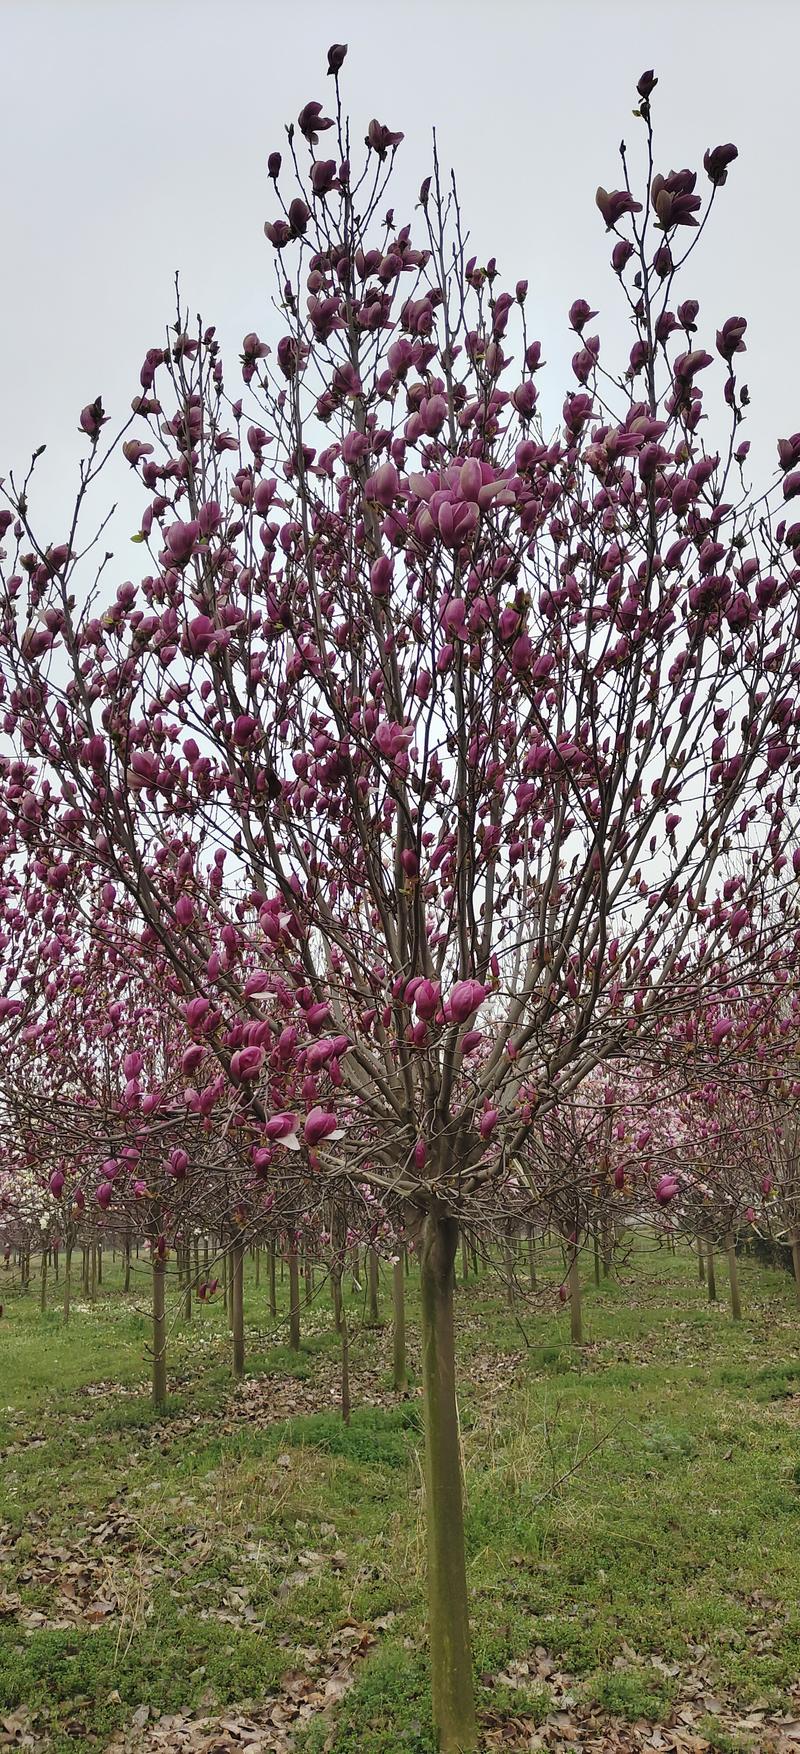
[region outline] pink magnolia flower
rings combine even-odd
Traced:
[[[314,1106],[307,1115],[304,1127],[304,1136],[306,1144],[313,1147],[326,1139],[337,1139],[344,1136],[343,1129],[339,1128],[336,1115],[329,1111],[324,1110],[319,1106]]]
[[[448,1008],[450,1017],[454,1023],[462,1024],[467,1021],[485,1000],[487,990],[482,983],[474,979],[467,979],[456,983],[450,995]]]

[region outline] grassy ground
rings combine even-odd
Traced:
[[[4,1274],[0,1350],[0,1718],[23,1745],[63,1751],[192,1747],[198,1716],[252,1720],[264,1738],[251,1746],[334,1754],[427,1754],[433,1747],[427,1707],[419,1399],[390,1393],[390,1334],[367,1330],[360,1301],[351,1297],[353,1418],[347,1430],[336,1415],[337,1358],[326,1290],[305,1314],[304,1350],[291,1355],[248,1271],[248,1379],[238,1390],[230,1383],[225,1315],[220,1303],[170,1327],[170,1406],[159,1419],[148,1406],[146,1278],[126,1298],[109,1264],[94,1308],[79,1303],[65,1332],[57,1308],[40,1315],[35,1287],[24,1297]],[[800,1319],[787,1275],[742,1263],[743,1322],[730,1322],[722,1269],[719,1306],[708,1306],[693,1256],[641,1246],[618,1280],[586,1286],[586,1345],[576,1354],[552,1289],[561,1273],[554,1254],[544,1267],[545,1292],[510,1311],[490,1273],[458,1289],[461,1399],[476,1667],[486,1747],[548,1746],[552,1724],[604,1725],[597,1747],[634,1746],[637,1722],[672,1723],[698,1739],[665,1747],[768,1748],[767,1727],[800,1715]],[[416,1290],[409,1279],[410,1358],[416,1366]]]

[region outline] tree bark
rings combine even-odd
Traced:
[[[731,1312],[733,1320],[737,1321],[742,1319],[742,1311],[738,1267],[735,1246],[734,1232],[730,1231],[725,1236],[725,1245],[728,1264],[731,1307]]]
[[[797,1300],[800,1305],[800,1230],[795,1230],[792,1235],[792,1254]]]
[[[124,1292],[128,1293],[130,1289],[131,1271],[131,1234],[129,1230],[125,1233],[124,1252]]]
[[[349,1426],[351,1414],[351,1401],[349,1359],[349,1334],[346,1311],[342,1305],[342,1318],[340,1331],[341,1343],[340,1407],[343,1423]]]
[[[45,1314],[47,1306],[47,1276],[48,1254],[47,1249],[43,1249],[41,1261],[40,1294],[40,1312]]]
[[[373,1247],[369,1247],[367,1254],[368,1276],[368,1318],[370,1325],[376,1326],[380,1325],[380,1316],[378,1286],[379,1266],[377,1252]]]
[[[579,1262],[579,1255],[577,1247],[572,1246],[568,1275],[568,1281],[571,1327],[571,1337],[573,1344],[579,1345],[583,1343],[582,1320],[582,1307]]]
[[[331,1267],[331,1293],[335,1331],[341,1335],[343,1316],[342,1283],[342,1268],[340,1262],[334,1261]]]
[[[406,1357],[405,1300],[404,1270],[402,1256],[395,1261],[393,1268],[393,1355],[394,1387],[397,1394],[405,1391],[408,1383]]]
[[[429,1615],[433,1708],[441,1754],[470,1754],[477,1746],[466,1569],[459,1429],[456,1397],[453,1298],[454,1266],[459,1229],[455,1218],[428,1211],[422,1223],[420,1241],[422,1356],[425,1419],[426,1503]]]
[[[70,1315],[71,1280],[72,1252],[72,1244],[67,1244],[65,1250],[64,1278],[63,1283],[63,1318],[65,1325],[69,1323]]]
[[[504,1270],[506,1297],[506,1301],[509,1307],[513,1309],[515,1302],[515,1259],[511,1239],[507,1238],[504,1245]]]
[[[698,1276],[700,1284],[704,1284],[706,1277],[705,1260],[703,1243],[702,1239],[698,1239]]]
[[[295,1351],[300,1349],[301,1339],[301,1319],[299,1262],[296,1244],[296,1239],[291,1239],[289,1247],[288,1263],[289,1273],[290,1336],[290,1347]]]
[[[269,1313],[272,1318],[277,1317],[276,1263],[275,1248],[274,1242],[270,1242],[268,1250],[268,1285]]]
[[[160,1408],[164,1405],[166,1398],[166,1349],[165,1264],[154,1252],[152,1275],[152,1310],[153,1332],[152,1397],[155,1406]]]
[[[707,1275],[708,1297],[708,1302],[716,1302],[717,1298],[715,1274],[715,1265],[713,1247],[711,1240],[709,1239],[707,1245]]]
[[[244,1311],[243,1296],[244,1242],[239,1238],[233,1242],[231,1260],[231,1293],[233,1356],[233,1373],[236,1378],[243,1378],[245,1362]]]

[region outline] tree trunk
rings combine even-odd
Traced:
[[[43,1249],[41,1261],[40,1294],[40,1312],[45,1314],[47,1306],[47,1276],[48,1254],[47,1249]]]
[[[152,1278],[153,1361],[152,1366],[152,1396],[155,1407],[162,1407],[166,1399],[166,1349],[165,1264],[154,1252]]]
[[[191,1323],[193,1314],[191,1244],[187,1242],[184,1253],[185,1278],[184,1283],[185,1288],[184,1295],[184,1318]]]
[[[245,1352],[243,1291],[244,1243],[240,1238],[232,1244],[231,1269],[232,1324],[233,1346],[233,1372],[236,1379],[244,1376]]]
[[[715,1265],[713,1247],[711,1240],[709,1239],[707,1245],[707,1270],[708,1302],[715,1302],[717,1299],[715,1273]]]
[[[792,1235],[792,1255],[797,1299],[800,1304],[800,1230],[795,1230]]]
[[[468,1283],[469,1275],[469,1250],[466,1236],[462,1231],[461,1240],[461,1277],[464,1284]]]
[[[601,1281],[601,1265],[599,1236],[596,1224],[593,1230],[594,1281],[595,1287],[599,1289]]]
[[[515,1262],[511,1239],[506,1239],[504,1246],[504,1270],[506,1294],[506,1300],[509,1307],[513,1309],[515,1302]]]
[[[577,1247],[572,1247],[568,1278],[571,1328],[571,1338],[574,1345],[581,1345],[583,1341],[581,1289],[579,1263],[579,1255]]]
[[[305,1303],[307,1307],[311,1306],[313,1302],[314,1292],[314,1276],[313,1265],[310,1256],[306,1255],[304,1259]]]
[[[453,1303],[454,1263],[458,1240],[457,1220],[429,1211],[423,1221],[420,1242],[422,1357],[425,1419],[426,1493],[429,1617],[433,1710],[441,1754],[470,1754],[477,1746],[466,1571],[459,1429],[456,1396]]]
[[[351,1394],[349,1394],[349,1333],[347,1333],[347,1311],[342,1302],[342,1326],[340,1326],[340,1335],[342,1335],[342,1420],[345,1424],[349,1424],[349,1415],[351,1415]]]
[[[613,1233],[608,1212],[604,1212],[602,1222],[602,1255],[603,1277],[610,1277],[613,1257]]]
[[[334,1261],[331,1267],[331,1294],[335,1329],[337,1333],[342,1334],[343,1311],[342,1290],[342,1269],[341,1264]]]
[[[406,1343],[405,1332],[405,1296],[404,1271],[402,1257],[398,1257],[393,1267],[393,1354],[394,1386],[396,1393],[403,1393],[407,1387]]]
[[[102,1271],[102,1245],[98,1242],[96,1249],[97,1263],[97,1284],[100,1288],[103,1282]]]
[[[90,1246],[90,1269],[89,1299],[91,1303],[95,1303],[97,1291],[97,1249],[95,1243]]]
[[[69,1324],[70,1314],[71,1280],[72,1252],[72,1244],[67,1244],[65,1250],[64,1276],[63,1287],[63,1319],[65,1324]]]
[[[733,1320],[737,1321],[742,1319],[742,1311],[737,1260],[735,1246],[734,1232],[730,1231],[725,1236],[725,1245],[728,1264],[731,1307],[731,1312]]]
[[[89,1292],[89,1249],[87,1245],[84,1245],[82,1251],[82,1294],[85,1300],[88,1300]]]
[[[704,1249],[702,1239],[698,1239],[698,1276],[700,1284],[704,1284],[706,1277],[705,1260]]]
[[[379,1278],[379,1265],[377,1251],[371,1246],[367,1252],[368,1284],[368,1320],[370,1325],[375,1326],[380,1325],[379,1294],[378,1290]]]
[[[124,1252],[124,1292],[128,1293],[130,1289],[131,1271],[131,1235],[129,1230],[125,1233]]]
[[[290,1347],[296,1351],[300,1349],[301,1339],[301,1319],[299,1262],[296,1244],[296,1239],[291,1239],[289,1247],[288,1263],[289,1273],[290,1333]]]
[[[270,1242],[268,1250],[268,1286],[269,1312],[272,1319],[277,1317],[276,1263],[274,1242]]]

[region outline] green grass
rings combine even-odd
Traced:
[[[325,1288],[307,1311],[302,1353],[286,1347],[286,1286],[275,1322],[248,1266],[248,1382],[234,1395],[221,1301],[181,1322],[173,1293],[169,1345],[170,1404],[158,1417],[148,1402],[147,1281],[143,1267],[128,1298],[110,1262],[95,1306],[77,1301],[68,1330],[55,1307],[40,1315],[35,1284],[25,1296],[0,1269],[0,1448],[0,1714],[28,1705],[53,1754],[97,1751],[147,1703],[152,1713],[264,1703],[290,1673],[347,1674],[353,1683],[334,1711],[300,1724],[296,1745],[308,1754],[427,1754],[432,1748],[425,1639],[420,1400],[387,1393],[391,1332],[367,1330],[361,1300],[351,1292],[353,1419],[346,1429],[337,1414],[337,1350]],[[743,1711],[753,1702],[796,1713],[800,1649],[800,1322],[788,1276],[741,1262],[745,1321],[729,1321],[721,1264],[718,1306],[707,1305],[692,1256],[639,1247],[619,1280],[585,1286],[585,1346],[576,1354],[553,1290],[561,1275],[556,1253],[539,1261],[545,1291],[511,1311],[490,1272],[457,1291],[469,1563],[480,1708],[488,1724],[538,1723],[551,1707],[551,1668],[583,1709],[621,1719],[668,1721],[686,1675],[702,1660],[710,1691]],[[408,1321],[412,1381],[418,1367],[417,1296],[410,1278]],[[721,1750],[748,1744],[719,1723],[708,1738]]]

